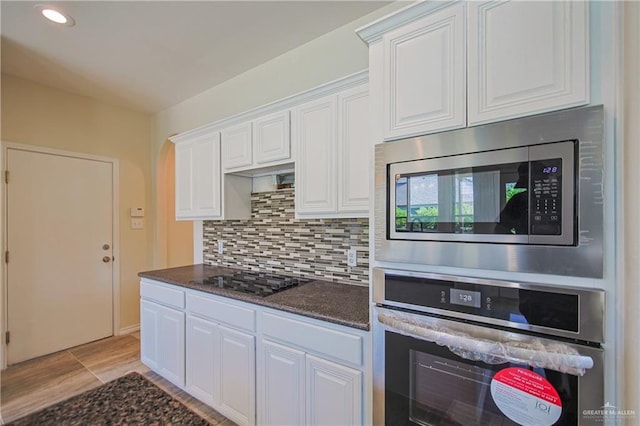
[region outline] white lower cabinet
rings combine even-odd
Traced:
[[[254,424],[255,420],[255,338],[256,337],[220,326],[220,406],[219,411],[223,414],[239,424]]]
[[[238,424],[247,425],[255,423],[255,337],[220,325],[210,321],[188,314],[187,318],[186,361],[186,390],[192,395],[211,406]]]
[[[261,369],[263,376],[263,386],[260,393],[263,399],[262,403],[263,411],[260,423],[267,425],[305,425],[305,352],[288,347],[263,339],[262,344],[263,352]]]
[[[178,386],[184,387],[185,377],[185,355],[184,351],[185,339],[185,313],[147,300],[141,300],[141,360],[153,370]]]
[[[189,315],[187,316],[186,345],[186,387],[187,391],[200,400],[212,406],[219,404],[219,390],[216,384],[216,372],[220,370],[219,361],[219,327],[214,323]]]
[[[370,342],[368,332],[284,312],[180,287],[143,279],[141,285],[141,360],[150,368],[239,425],[363,425],[371,421],[370,406],[366,401],[370,394],[368,372],[371,367]]]
[[[342,365],[307,354],[306,359],[306,397],[307,401],[306,412],[307,425],[362,425],[362,372]]]
[[[367,349],[368,333],[314,320],[271,312],[263,312],[261,316],[262,338],[259,349],[258,377],[260,401],[258,423],[265,425],[362,425],[366,423],[366,412],[368,405],[364,402],[366,373],[369,363]]]
[[[263,400],[263,411],[260,424],[269,425],[362,425],[362,372],[352,368],[308,354],[302,351],[275,343],[267,340],[263,340],[263,354],[262,365],[264,382],[261,392]]]

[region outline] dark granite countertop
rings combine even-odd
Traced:
[[[184,287],[272,308],[330,322],[363,330],[369,330],[369,294],[368,287],[336,283],[330,281],[314,280],[296,287],[282,291],[266,297],[258,296],[217,287],[209,284],[203,284],[195,282],[210,276],[231,274],[238,271],[238,269],[211,266],[200,264],[181,267],[142,272],[137,275],[141,277]]]

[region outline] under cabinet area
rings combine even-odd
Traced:
[[[366,402],[370,386],[371,366],[369,332],[277,310],[256,304],[244,302],[217,295],[143,278],[141,282],[141,361],[159,374],[238,424],[281,425],[285,424],[308,425],[361,425],[370,423],[371,406]]]
[[[369,44],[370,77],[373,126],[378,119],[382,124],[378,132],[383,140],[393,140],[556,110],[589,103],[589,55],[588,2],[511,2],[479,1],[475,2],[419,2],[359,29],[357,34]]]

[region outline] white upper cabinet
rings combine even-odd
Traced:
[[[207,132],[191,136],[177,136],[173,138],[175,144],[176,220],[240,219],[247,219],[250,215],[250,206],[251,178],[236,176],[223,176],[221,168],[221,149],[220,132]]]
[[[369,119],[370,121],[368,87],[364,85],[339,93],[338,99],[338,212],[368,212],[369,200],[369,179],[370,155],[373,145],[370,133]]]
[[[223,163],[225,170],[252,165],[252,123],[248,122],[240,125],[229,128],[222,131]]]
[[[230,127],[222,130],[223,163],[224,171],[238,171],[249,170],[275,164],[291,161],[290,116],[289,110],[285,110],[259,117],[251,121]]]
[[[296,213],[307,218],[346,217],[367,217],[369,201],[369,173],[370,157],[373,145],[370,134],[368,91],[368,85],[360,85],[305,104],[296,109],[295,135],[298,146],[298,155],[296,161]]]
[[[590,103],[588,2],[557,1],[512,1],[418,2],[358,30],[358,34],[369,44],[370,82],[374,137],[380,142],[492,122],[561,109]]]
[[[465,97],[466,93],[465,74],[465,6],[461,3],[432,14],[383,35],[384,53],[384,139],[395,139],[407,136],[427,133],[432,131],[464,127],[466,123]]]
[[[370,134],[368,85],[364,84],[305,104],[297,108],[294,134],[297,142],[298,152],[296,163],[296,213],[307,218],[346,217],[367,217],[369,201],[369,171],[371,150],[373,145]]]
[[[545,2],[469,2],[469,89],[468,108],[470,125],[589,103],[588,6],[588,2],[549,1]]]
[[[221,216],[221,181],[220,158],[220,134],[216,132],[175,144],[176,208],[176,220],[184,220],[203,219]]]
[[[309,218],[350,217],[369,217],[369,188],[371,157],[374,143],[371,134],[371,120],[367,71],[362,71],[301,93],[241,114],[171,137],[176,146],[176,217],[180,220],[212,220],[249,219],[251,211],[250,197],[253,177],[288,172],[295,167],[296,215]],[[208,152],[196,141],[206,141]]]
[[[296,211],[301,214],[310,213],[333,213],[337,211],[337,190],[336,186],[337,170],[336,158],[337,146],[337,134],[336,130],[337,114],[337,97],[333,95],[302,105],[296,109],[296,135],[298,146],[298,156],[295,167],[296,177]]]
[[[291,159],[290,126],[290,112],[287,110],[268,115],[254,120],[253,124],[254,146],[254,162],[257,164],[262,164],[280,160]]]

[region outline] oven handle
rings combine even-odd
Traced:
[[[464,327],[466,331],[459,331],[447,326],[443,320],[406,313],[378,308],[378,321],[393,331],[410,337],[435,343],[441,346],[445,346],[457,355],[469,360],[480,361],[490,364],[514,363],[528,365],[535,368],[543,368],[580,376],[584,375],[586,370],[593,367],[593,359],[588,356],[580,355],[578,351],[569,345],[557,341],[518,334],[518,340],[505,338],[502,342],[497,334],[490,339],[478,335],[474,336],[473,331],[479,327],[471,325],[456,323],[457,327]]]

